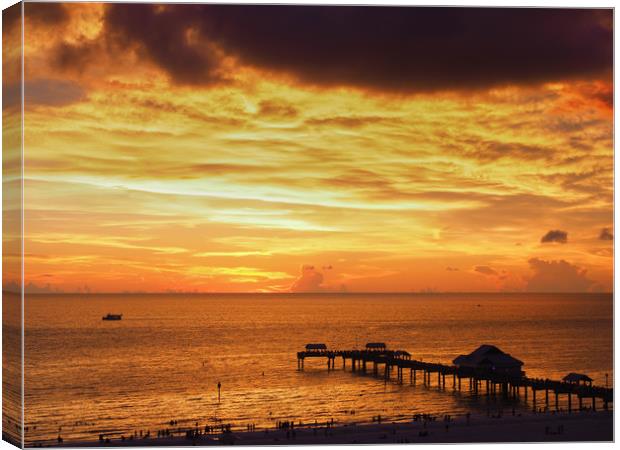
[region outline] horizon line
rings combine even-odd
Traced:
[[[439,295],[452,294],[456,295],[469,294],[572,294],[587,294],[591,295],[600,294],[614,294],[614,291],[593,292],[573,291],[569,292],[519,291],[431,291],[427,292],[421,291],[349,291],[345,292],[339,291],[323,292],[319,291],[315,292],[250,292],[246,291],[232,292],[203,291],[187,292],[168,292],[164,291],[142,292],[138,291],[116,292],[24,292],[25,295],[335,295]],[[10,291],[2,289],[2,293],[15,294],[21,294],[21,292]]]

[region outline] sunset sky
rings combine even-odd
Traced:
[[[258,291],[611,291],[613,274],[612,11],[604,10],[489,9],[82,4],[25,4],[25,282],[31,292],[90,290],[94,292],[147,291],[253,292]],[[19,75],[4,73],[4,116],[19,121]],[[19,20],[4,14],[4,36],[19,34]],[[6,61],[20,57],[17,51],[4,55]],[[9,272],[4,279],[5,287],[15,279]]]

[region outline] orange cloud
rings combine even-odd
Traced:
[[[301,274],[290,287],[292,292],[321,292],[325,290],[323,284],[324,278],[322,273],[315,269],[315,267],[310,265],[303,265],[301,269]]]
[[[545,261],[537,258],[533,258],[528,261],[531,269],[534,273],[527,281],[527,290],[533,292],[582,292],[591,290],[595,282],[587,277],[587,271],[564,260]]]

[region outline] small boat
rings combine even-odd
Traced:
[[[120,320],[122,319],[122,314],[112,314],[108,313],[107,315],[102,317],[102,320],[107,320],[111,321]]]

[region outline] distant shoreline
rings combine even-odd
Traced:
[[[472,415],[469,424],[465,417],[459,417],[448,422],[438,419],[430,422],[389,422],[366,424],[346,424],[329,427],[323,426],[311,426],[295,427],[295,433],[289,430],[259,428],[255,431],[234,431],[230,433],[203,435],[194,438],[176,437],[123,440],[116,438],[107,443],[98,441],[77,441],[60,444],[48,444],[42,446],[61,447],[122,447],[145,446],[200,446],[230,444],[239,445],[293,445],[366,444],[407,443],[456,443],[553,442],[562,441],[585,442],[611,442],[613,438],[613,411],[585,411],[572,413],[546,413],[519,415],[506,415],[500,418]]]

